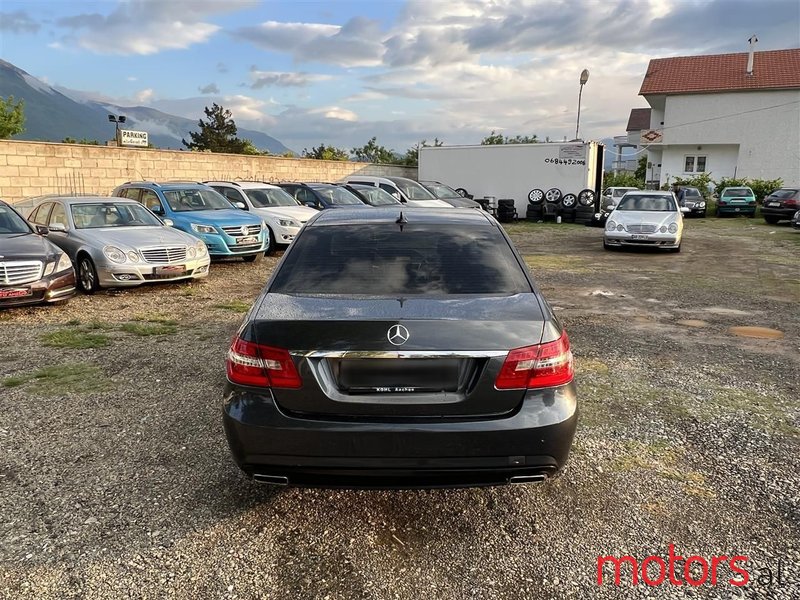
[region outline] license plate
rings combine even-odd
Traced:
[[[244,244],[252,244],[257,243],[259,239],[258,236],[243,236],[245,237],[238,238],[236,242],[236,243],[241,245]]]
[[[770,202],[769,201],[768,206],[773,207],[778,207],[780,206],[780,202]]]
[[[154,275],[172,275],[185,273],[186,271],[185,265],[168,265],[170,266],[154,267]]]
[[[0,289],[0,298],[17,298],[31,296],[32,294],[32,288],[14,288],[12,289]]]
[[[631,236],[633,240],[648,240],[650,236],[643,234],[634,234]]]

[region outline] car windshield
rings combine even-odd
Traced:
[[[448,186],[440,183],[426,183],[425,186],[436,198],[459,198],[462,196],[454,190]]]
[[[23,218],[13,210],[7,206],[0,204],[0,235],[9,234],[31,233],[31,229]]]
[[[164,225],[161,221],[140,204],[132,202],[120,203],[104,202],[102,203],[83,203],[71,205],[70,209],[76,229],[103,228],[107,227],[158,226]]]
[[[383,189],[372,186],[354,186],[358,193],[365,197],[367,203],[373,206],[390,205],[399,204],[399,201]]]
[[[800,190],[796,189],[779,189],[769,195],[773,198],[790,198],[797,194]]]
[[[753,195],[753,193],[750,189],[746,188],[731,188],[723,191],[723,196],[728,197],[748,197]]]
[[[407,225],[401,228],[394,224],[374,225],[340,225],[309,228],[294,242],[270,288],[271,292],[307,295],[325,294],[340,295],[369,295],[386,296],[472,294],[490,295],[508,295],[531,291],[527,278],[506,240],[493,228],[482,226],[441,227],[433,224]]]
[[[243,190],[254,207],[259,208],[265,208],[283,206],[298,206],[298,203],[285,190],[278,188],[259,188],[257,189],[247,189]]]
[[[627,192],[635,190],[637,188],[617,188],[619,189],[614,189],[612,193],[612,197],[620,197],[624,196]]]
[[[701,197],[699,190],[692,188],[687,188],[683,190],[684,194],[684,197]]]
[[[164,191],[163,193],[171,209],[176,212],[181,212],[211,210],[230,209],[234,208],[227,199],[217,192],[210,189],[203,189],[192,188],[188,189],[183,189]]]
[[[675,202],[670,198],[665,196],[635,195],[629,194],[622,198],[616,210],[621,211],[646,211],[665,212],[676,211]]]
[[[427,200],[436,199],[436,197],[427,190],[420,184],[411,180],[391,179],[409,200]]]
[[[313,187],[314,191],[326,199],[328,203],[335,205],[363,205],[363,202],[350,192],[343,188],[335,186],[326,187]]]

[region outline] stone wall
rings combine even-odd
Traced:
[[[108,195],[119,184],[134,180],[164,181],[169,180],[254,180],[270,182],[285,181],[335,181],[354,173],[373,175],[391,175],[417,178],[417,168],[351,162],[192,152],[5,140],[0,140],[0,199],[23,207],[30,203],[30,198],[50,194],[91,194]]]

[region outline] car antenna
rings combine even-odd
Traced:
[[[403,225],[407,224],[408,222],[405,216],[404,215],[402,210],[401,209],[398,219],[394,222],[400,226],[401,233],[403,229]]]

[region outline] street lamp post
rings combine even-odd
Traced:
[[[119,146],[121,142],[120,137],[120,133],[119,125],[126,123],[126,116],[122,115],[117,116],[112,114],[108,114],[108,118],[109,122],[113,122],[115,125],[115,141]]]
[[[580,114],[581,106],[581,99],[583,86],[585,85],[588,80],[589,76],[589,71],[585,68],[580,75],[580,84],[578,104],[577,117],[576,130],[575,139],[579,139]]]

